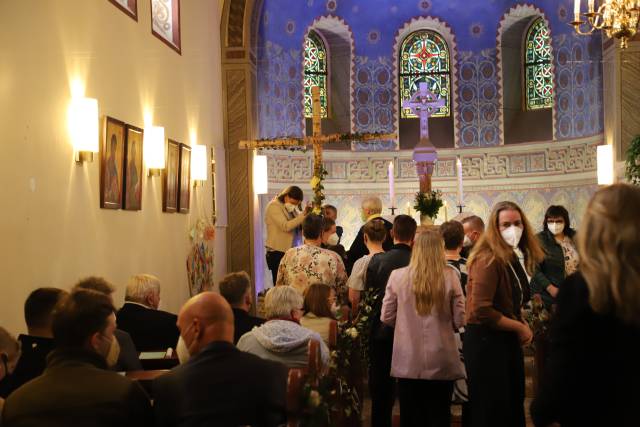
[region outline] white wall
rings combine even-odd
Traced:
[[[153,123],[164,126],[167,137],[191,144],[190,133],[197,134],[197,143],[223,147],[222,129],[219,26],[220,16],[217,3],[209,0],[181,1],[182,55],[176,53],[151,34],[150,1],[138,0],[138,23],[105,0],[22,0],[0,1],[0,219],[0,324],[15,333],[24,331],[23,302],[30,291],[39,286],[55,286],[67,289],[80,278],[89,275],[102,275],[117,286],[116,302],[121,303],[127,278],[134,273],[146,272],[158,275],[162,282],[162,308],[175,312],[189,296],[185,263],[189,247],[188,228],[197,218],[211,213],[211,190],[210,185],[193,190],[190,215],[162,213],[161,179],[143,179],[143,210],[138,212],[104,210],[99,208],[99,162],[76,166],[66,127],[66,111],[70,96],[70,81],[74,78],[84,80],[86,97],[98,98],[100,113],[142,127],[145,108],[153,114]],[[216,235],[216,280],[225,272],[225,234],[221,228]],[[218,210],[226,208],[224,192],[217,192]],[[217,171],[224,171],[224,156],[219,156]],[[223,189],[224,173],[218,173],[217,181]]]

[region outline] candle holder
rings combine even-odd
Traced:
[[[464,206],[466,205],[460,204],[458,206],[457,204],[458,211],[461,215],[463,212],[463,208],[467,206]]]
[[[395,216],[395,210],[399,208],[397,208],[392,206],[393,207],[387,208],[392,211],[391,212],[392,216]]]

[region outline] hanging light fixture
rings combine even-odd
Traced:
[[[640,13],[640,0],[599,0],[596,6],[596,0],[588,0],[587,13],[581,13],[581,0],[574,0],[574,21],[570,23],[578,34],[583,35],[587,35],[591,34],[596,30],[602,30],[608,37],[620,39],[620,48],[625,50],[628,46],[628,40],[634,36],[637,32]],[[588,26],[586,30],[580,28],[584,25]]]

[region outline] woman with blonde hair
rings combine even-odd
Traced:
[[[581,225],[583,232],[578,238],[578,248],[581,262],[577,273],[566,278],[558,294],[556,315],[551,330],[551,347],[547,374],[531,407],[532,418],[536,426],[546,426],[556,422],[563,426],[638,426],[637,404],[640,400],[638,363],[640,352],[640,189],[623,183],[600,189],[590,201]]]
[[[475,246],[468,261],[467,312],[463,350],[468,380],[470,423],[472,427],[525,427],[524,404],[524,361],[522,347],[532,341],[532,332],[523,318],[521,310],[530,297],[528,276],[532,275],[544,254],[528,220],[517,204],[507,201],[496,204],[487,225],[487,229]]]
[[[464,368],[459,356],[454,332],[464,324],[465,304],[462,290],[456,271],[446,263],[443,240],[438,230],[430,229],[419,234],[415,240],[409,266],[392,271],[388,281],[382,307],[381,321],[395,328],[391,369],[391,376],[397,378],[400,404],[401,426],[450,426],[450,403],[454,381],[464,377]]]

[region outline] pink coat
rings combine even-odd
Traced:
[[[417,313],[409,267],[398,269],[392,272],[388,281],[382,307],[381,321],[395,328],[391,373],[392,377],[401,378],[439,380],[455,380],[465,377],[465,370],[460,358],[456,342],[455,331],[464,325],[465,301],[459,279],[453,268],[446,266],[445,271],[446,305],[443,312],[436,312],[435,307],[430,315],[422,316]]]

